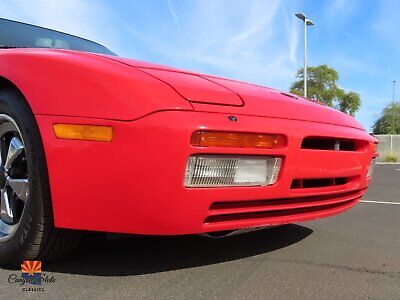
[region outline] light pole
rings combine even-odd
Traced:
[[[390,145],[391,155],[393,155],[393,136],[395,133],[395,98],[395,90],[396,80],[393,80],[393,89],[392,106],[392,135],[390,137]]]
[[[304,25],[304,75],[303,73],[304,79],[304,97],[307,98],[307,26],[311,26],[315,24],[314,23],[312,20],[306,18],[306,16],[302,13],[296,13],[295,16],[303,21]]]
[[[392,107],[392,134],[395,134],[395,90],[396,80],[393,80],[393,90]]]

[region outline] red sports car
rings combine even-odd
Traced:
[[[175,69],[118,57],[105,47],[88,40],[43,28],[0,18],[0,178],[1,200],[0,227],[0,264],[14,265],[25,259],[50,260],[65,254],[76,244],[81,230],[152,235],[172,235],[210,233],[217,234],[304,221],[331,216],[345,211],[355,205],[365,192],[372,175],[377,140],[369,135],[354,118],[311,100],[257,85]]]

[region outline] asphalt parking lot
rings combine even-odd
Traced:
[[[43,267],[43,273],[54,277],[56,281],[43,286],[44,292],[23,292],[19,285],[7,283],[10,275],[19,271],[0,270],[1,299],[17,299],[21,297],[59,299],[63,298],[84,299],[106,298],[157,299],[217,299],[336,298],[349,299],[360,298],[383,299],[400,299],[400,205],[390,203],[400,203],[400,165],[377,165],[374,181],[364,200],[385,203],[363,202],[348,212],[335,217],[306,223],[290,225],[222,239],[209,239],[198,236],[172,237],[137,237],[84,246],[68,259]]]

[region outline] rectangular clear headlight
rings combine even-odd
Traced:
[[[280,158],[264,156],[228,155],[196,155],[189,157],[186,168],[184,184],[187,187],[215,187],[238,186],[261,186],[272,185],[277,181],[281,165],[282,159]]]
[[[375,165],[375,163],[376,159],[374,158],[373,158],[370,163],[366,177],[371,177],[373,173]]]

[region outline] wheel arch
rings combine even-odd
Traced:
[[[12,81],[5,77],[1,75],[0,76],[0,90],[2,90],[7,88],[11,89],[16,93],[22,95],[26,99],[22,92]]]
[[[2,199],[7,199],[2,202],[2,206],[11,199],[15,202],[18,198],[10,198],[10,192],[6,191],[7,197],[3,197],[5,189],[13,189],[19,198],[19,207],[12,214],[6,212],[12,221],[7,229],[4,225],[7,220],[3,222],[3,238],[0,243],[0,264],[12,267],[19,266],[23,260],[35,260],[50,261],[62,256],[73,250],[79,239],[79,232],[62,230],[54,227],[54,217],[53,202],[47,165],[47,158],[43,143],[43,136],[39,128],[37,119],[21,90],[11,81],[0,75],[1,117],[3,122],[13,123],[14,127],[2,123],[2,135],[13,134],[0,142],[4,147],[9,143],[5,153],[7,157],[4,166],[8,172],[4,171],[3,176],[7,176],[7,183],[2,182]],[[10,167],[13,162],[9,161],[11,145],[15,138],[20,141],[13,147],[20,150],[19,155],[25,150],[25,160],[20,159],[20,164],[25,162],[25,167],[19,167],[16,175],[12,168],[7,169],[7,160]],[[15,184],[17,180],[21,183],[21,174],[25,182],[25,189],[21,190]],[[14,223],[17,211],[21,211],[19,217]],[[10,210],[11,204],[6,204],[7,210]],[[24,204],[22,209],[21,200]],[[14,162],[17,161],[14,155]]]
[[[7,78],[1,75],[0,76],[0,90],[9,89],[18,96],[20,96],[19,98],[24,101],[24,102],[27,106],[33,115],[34,115],[31,105],[30,105],[28,100],[20,88],[10,80]]]
[[[32,108],[27,98],[24,94],[22,90],[13,82],[7,78],[1,75],[0,76],[0,91],[8,90],[8,92],[10,92],[14,94],[18,100],[18,101],[23,102],[23,104],[27,109],[30,113],[36,125],[40,138],[40,142],[43,148],[44,159],[47,176],[50,176],[48,175],[47,166],[47,154],[44,148],[44,146],[43,137],[36,118]],[[53,203],[53,199],[50,195],[50,199],[52,205]],[[51,192],[50,190],[50,194],[51,196]]]

